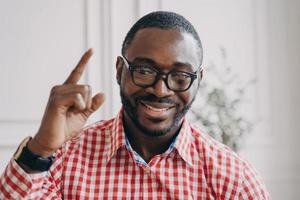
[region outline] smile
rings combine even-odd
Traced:
[[[173,107],[163,108],[157,108],[147,105],[143,103],[142,103],[146,108],[155,112],[163,112],[168,110],[172,108]]]
[[[140,101],[141,104],[148,110],[153,112],[162,113],[167,111],[175,107],[176,106],[164,103],[148,102]]]

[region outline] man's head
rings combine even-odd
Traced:
[[[200,67],[202,63],[202,46],[198,35],[193,26],[184,18],[177,14],[169,12],[154,12],[145,16],[135,23],[126,36],[122,48],[122,53],[123,57],[118,57],[117,64],[117,80],[120,86],[121,98],[126,114],[135,125],[139,129],[145,134],[153,136],[162,136],[173,130],[177,130],[182,121],[183,117],[189,109],[196,95],[202,75],[202,71]]]
[[[139,30],[147,28],[158,28],[168,30],[172,29],[175,30],[182,32],[190,33],[196,41],[199,48],[199,58],[201,61],[201,66],[203,58],[203,53],[202,44],[199,36],[193,25],[186,19],[182,16],[176,13],[172,12],[160,11],[156,11],[158,12],[153,12],[146,15],[137,21],[131,28],[128,32],[123,42],[122,47],[122,55],[124,55],[126,50],[129,46],[133,39],[135,35]]]

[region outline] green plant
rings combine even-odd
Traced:
[[[216,139],[238,152],[240,140],[245,134],[251,132],[253,124],[249,119],[240,112],[239,112],[245,102],[245,94],[249,86],[256,82],[253,80],[248,81],[243,84],[238,79],[239,76],[233,72],[230,66],[225,63],[227,58],[225,49],[221,48],[221,63],[220,67],[212,63],[205,70],[214,80],[214,84],[203,81],[200,86],[198,99],[202,102],[191,109],[192,119],[196,122],[204,126],[207,132]]]

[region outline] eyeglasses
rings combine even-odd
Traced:
[[[160,71],[155,68],[131,63],[126,57],[122,56],[121,57],[122,59],[125,64],[131,73],[132,80],[135,85],[142,87],[149,87],[155,85],[157,81],[161,78],[163,79],[168,89],[169,89],[176,92],[182,92],[188,90],[191,86],[195,79],[197,79],[197,73],[199,69],[202,70],[200,67],[197,71],[191,73],[189,72],[179,71],[173,70],[167,73],[164,73]]]

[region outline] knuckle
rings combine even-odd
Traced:
[[[61,85],[57,85],[53,87],[52,88],[50,92],[51,95],[52,93],[52,95],[57,93],[57,91],[60,86]]]
[[[83,71],[75,68],[75,69],[72,70],[71,74],[76,76],[79,75],[80,76],[83,72]]]
[[[85,92],[89,92],[91,90],[91,86],[89,85],[84,85],[83,88]]]
[[[80,93],[76,93],[75,92],[74,97],[79,100],[80,98],[81,100],[81,94]]]
[[[49,100],[49,104],[51,107],[55,107],[59,106],[59,101],[57,97],[51,97]]]
[[[76,74],[77,72],[76,68],[74,68],[71,72],[72,75]]]

